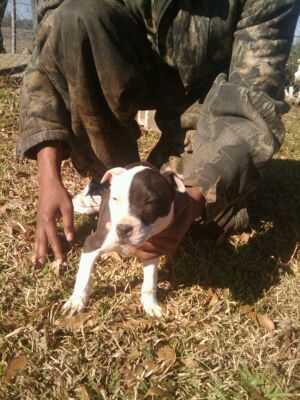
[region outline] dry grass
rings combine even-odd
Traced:
[[[142,277],[141,261],[133,258],[125,261],[109,259],[99,263],[94,275],[94,292],[87,311],[81,316],[70,319],[62,317],[60,309],[62,302],[71,292],[81,248],[86,234],[94,222],[83,217],[76,219],[77,237],[72,249],[65,244],[68,266],[59,274],[51,266],[50,260],[43,268],[35,268],[29,261],[34,232],[37,187],[34,163],[13,157],[18,120],[17,103],[19,88],[17,83],[7,81],[0,84],[0,165],[1,183],[0,206],[1,229],[0,240],[0,397],[4,399],[163,399],[259,399],[300,398],[300,299],[299,268],[297,261],[297,240],[300,228],[299,211],[300,178],[299,163],[300,150],[299,141],[300,110],[293,109],[285,118],[288,132],[285,145],[268,170],[262,187],[251,201],[251,231],[232,238],[219,247],[212,243],[188,236],[170,264],[163,262],[160,274],[159,297],[169,310],[169,317],[159,320],[146,317],[141,310],[139,294]],[[69,165],[65,163],[65,182],[71,193],[75,193],[82,184]],[[141,141],[144,153],[149,146],[149,138],[143,137]]]

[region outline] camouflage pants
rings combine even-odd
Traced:
[[[172,68],[166,65],[151,48],[144,31],[131,16],[129,10],[116,0],[108,1],[88,0],[89,6],[79,0],[66,1],[54,12],[48,47],[43,50],[43,64],[48,76],[69,106],[71,118],[70,129],[73,133],[71,157],[75,167],[82,175],[101,176],[107,168],[122,165],[139,160],[137,140],[140,135],[140,129],[134,118],[139,109],[157,109],[156,121],[163,133],[160,141],[150,156],[150,161],[159,167],[168,160],[170,156],[178,156],[184,152],[185,148],[190,151],[190,141],[185,140],[185,132],[196,128],[199,111],[195,110],[200,105],[194,104],[196,98],[204,97],[204,93],[187,96],[184,92],[178,73]],[[69,91],[62,91],[67,86]]]

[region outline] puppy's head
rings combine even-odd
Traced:
[[[176,190],[181,191],[185,191],[184,185],[179,177],[171,172],[163,175],[157,170],[148,166],[138,165],[127,169],[123,168],[115,168],[108,170],[102,179],[102,182],[110,181],[110,195],[109,204],[111,220],[111,229],[115,231],[116,237],[116,241],[120,244],[137,246],[143,243],[150,237],[160,232],[168,226],[172,220],[174,209],[174,201]]]

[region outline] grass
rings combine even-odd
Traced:
[[[299,138],[300,110],[294,108],[285,117],[287,132],[286,142],[267,171],[261,187],[250,202],[251,226],[249,232],[232,237],[220,245],[188,235],[171,262],[162,261],[159,278],[159,296],[170,315],[159,320],[146,317],[141,308],[139,298],[142,279],[142,263],[134,258],[124,260],[106,259],[99,262],[94,274],[94,289],[87,312],[71,319],[61,316],[61,305],[71,292],[84,238],[94,224],[93,220],[81,217],[76,220],[77,235],[73,247],[65,246],[68,266],[58,273],[49,260],[43,267],[37,268],[30,263],[30,256],[34,237],[37,188],[35,163],[13,157],[17,132],[19,82],[7,80],[0,83],[0,176],[1,182],[0,207],[0,398],[7,399],[163,399],[247,399],[251,400],[300,398],[300,284],[299,260],[297,254],[300,225],[299,214],[300,175],[299,166],[300,151]],[[65,182],[71,194],[76,193],[83,184],[68,162],[64,162]],[[145,154],[156,135],[150,134],[141,138],[141,151]]]

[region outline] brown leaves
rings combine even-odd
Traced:
[[[93,313],[81,313],[70,317],[55,321],[56,328],[57,327],[63,329],[71,330],[75,330],[80,329],[83,327],[92,327],[96,325],[96,319]]]
[[[266,315],[261,314],[257,314],[257,319],[260,326],[268,330],[269,332],[273,332],[275,329],[275,327],[273,321]]]
[[[264,400],[265,398],[263,394],[259,390],[254,388],[255,389],[253,389],[248,393],[249,397],[249,400]]]
[[[211,307],[218,303],[219,300],[217,295],[215,292],[211,298],[210,302],[209,303],[209,307]]]
[[[182,360],[183,364],[189,369],[190,369],[190,370],[195,368],[196,364],[196,363],[193,357],[191,356],[190,356],[186,357],[186,358]]]
[[[54,306],[55,308],[55,303],[51,303],[39,309],[34,310],[30,315],[29,318],[30,321],[33,321],[41,317],[46,317],[51,311]]]
[[[251,312],[253,307],[247,304],[240,307],[240,314],[244,315],[249,313]]]
[[[262,327],[266,329],[270,332],[272,332],[275,330],[275,326],[273,322],[267,315],[263,314],[257,313],[253,311],[253,307],[249,305],[242,305],[240,309],[240,314],[245,315],[256,323],[256,325]]]
[[[159,396],[159,398],[166,399],[171,399],[173,398],[172,394],[168,391],[161,388],[155,385],[151,385],[145,396],[145,397],[154,396]]]
[[[163,361],[170,365],[174,364],[176,360],[176,353],[174,349],[167,345],[165,346],[163,346],[157,353],[157,358],[161,361]]]
[[[128,357],[131,360],[138,360],[140,356],[140,353],[138,349],[137,348],[133,348],[129,354]]]
[[[208,307],[212,307],[218,303],[219,302],[219,298],[216,292],[213,291],[212,288],[209,288],[208,290],[208,294],[211,298],[208,304]]]
[[[148,359],[143,362],[143,367],[144,367],[146,372],[146,376],[150,376],[157,368],[158,366],[154,359]]]
[[[156,377],[165,375],[172,368],[177,359],[175,349],[166,344],[158,350],[155,356],[152,354],[148,354],[148,352],[140,351],[136,348],[131,351],[128,356],[128,361],[125,362],[120,371],[125,378],[127,387],[132,387],[137,385],[137,382],[153,376],[154,380],[145,396],[145,397],[154,396],[159,396],[159,398],[172,398],[171,394],[172,390],[167,384],[167,382],[160,381],[160,387],[156,386]]]
[[[24,355],[20,355],[12,358],[9,362],[6,370],[3,377],[3,382],[8,383],[10,383],[19,373],[25,369],[27,362],[27,357]]]
[[[151,319],[147,318],[149,319],[143,318],[145,319],[135,319],[137,320],[132,319],[128,319],[119,323],[115,325],[121,327],[127,331],[135,331],[137,330],[143,332],[151,330],[152,328],[158,324],[158,321]]]

